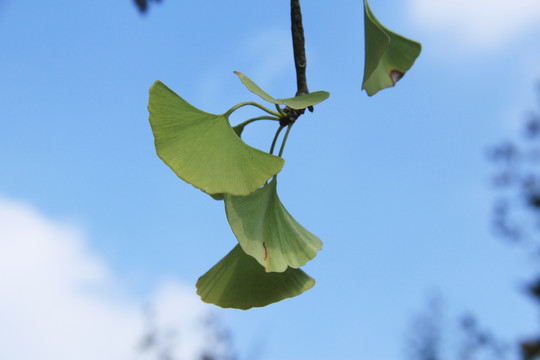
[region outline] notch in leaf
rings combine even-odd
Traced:
[[[230,125],[227,114],[217,115],[204,112],[191,105],[158,80],[150,89],[149,103],[148,108],[150,115],[149,119],[155,139],[155,145],[158,156],[183,180],[209,194],[220,194],[225,193],[237,195],[247,195],[254,192],[269,179],[280,171],[284,163],[283,159],[251,147],[244,143]]]
[[[284,105],[294,109],[303,109],[320,103],[328,98],[330,94],[325,91],[317,91],[291,98],[281,99],[275,99],[263,90],[249,78],[243,74],[237,71],[233,71],[238,76],[247,89],[260,97],[264,100],[277,105]]]
[[[290,215],[282,204],[277,194],[277,181],[275,176],[273,180],[249,196],[237,196],[225,195],[225,207],[228,221],[243,250],[249,255],[253,257],[264,267],[267,272],[283,272],[289,268],[297,268],[303,265],[315,257],[317,253],[322,247],[322,241],[303,227]]]
[[[412,66],[414,62],[421,52],[421,44],[417,42],[404,37],[385,28],[376,18],[369,7],[367,0],[364,1],[365,43],[365,61],[364,76],[362,88],[371,96],[385,88],[393,86],[397,83]]]
[[[315,285],[315,280],[299,269],[289,269],[280,273],[267,273],[257,261],[247,254],[246,255],[238,244],[232,251],[221,260],[197,281],[197,293],[203,301],[217,305],[224,308],[248,309],[254,307],[260,307],[299,295]]]

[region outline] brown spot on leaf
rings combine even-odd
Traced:
[[[394,70],[391,70],[389,75],[392,82],[394,86],[404,75],[404,73],[396,69],[392,69]]]
[[[268,255],[266,246],[265,242],[263,242],[264,252],[264,260],[266,260]]]

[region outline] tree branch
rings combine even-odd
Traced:
[[[296,96],[298,96],[309,93],[306,76],[306,72],[307,62],[305,52],[305,41],[302,20],[302,15],[300,5],[300,0],[291,0],[291,28],[293,47],[294,60],[297,80],[297,89]],[[304,109],[301,110],[297,110],[286,107],[284,110],[287,116],[280,118],[280,125],[285,126],[296,121],[298,117],[304,113]],[[307,108],[312,112],[313,110],[313,105]]]
[[[297,96],[309,93],[306,78],[306,70],[307,64],[305,52],[305,41],[302,20],[302,15],[300,5],[300,0],[291,0],[291,27],[296,74],[297,80],[297,91],[296,96]]]

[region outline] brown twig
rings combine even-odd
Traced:
[[[307,64],[305,52],[305,41],[302,20],[302,15],[300,5],[300,0],[291,0],[291,29],[293,45],[294,57],[297,81],[297,91],[296,96],[297,96],[309,93],[306,77],[306,70]]]
[[[293,47],[294,60],[297,80],[297,89],[296,96],[307,94],[309,93],[306,76],[306,70],[307,64],[305,50],[305,41],[300,4],[300,0],[291,0],[291,28]],[[280,118],[280,125],[285,126],[296,121],[298,117],[304,113],[304,109],[300,110],[293,109],[286,107],[283,111],[288,115]],[[313,105],[307,108],[311,111],[313,111]]]

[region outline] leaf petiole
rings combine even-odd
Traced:
[[[229,109],[224,115],[228,117],[235,111],[244,106],[248,106],[249,105],[257,107],[271,115],[278,117],[283,116],[279,113],[271,110],[258,103],[249,101],[250,102],[243,102],[236,105]]]
[[[237,134],[240,138],[245,127],[251,123],[260,120],[270,120],[279,121],[280,119],[274,116],[259,116],[261,117],[257,117],[249,119],[233,127],[233,129]]]
[[[280,150],[278,156],[279,157],[281,157],[283,153],[286,142],[290,131],[292,127],[293,123],[292,123],[288,125],[287,130],[283,139]]]
[[[287,115],[283,110],[278,104],[275,104],[275,106],[278,111],[281,115],[282,116],[287,116]]]
[[[280,126],[277,131],[272,142],[272,143],[269,154],[273,154],[274,148],[280,133],[284,127],[285,126],[280,125]]]
[[[241,126],[244,127],[249,124],[256,121],[261,120],[270,120],[279,121],[279,118],[274,116],[259,116],[261,117],[257,117],[249,119],[237,125],[237,126]]]

